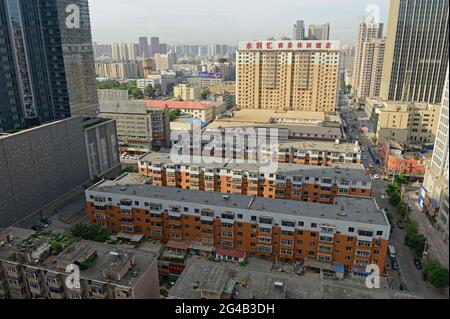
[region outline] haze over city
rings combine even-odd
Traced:
[[[449,0],[30,0],[0,0],[0,305],[3,299],[116,299],[167,299],[161,307],[165,317],[212,318],[225,315],[285,318],[304,315],[303,309],[313,309],[309,300],[351,299],[449,299],[449,89]],[[355,305],[335,308],[347,314]],[[147,308],[158,309],[159,303],[142,303]],[[125,316],[130,317],[130,307],[122,307]],[[184,299],[202,300],[197,305]]]
[[[342,44],[355,44],[355,27],[363,18],[366,14],[366,7],[371,4],[379,6],[381,22],[386,23],[389,6],[389,0],[346,0],[338,1],[316,0],[283,0],[279,1],[241,0],[218,1],[200,0],[187,1],[181,0],[175,0],[165,4],[155,1],[127,0],[91,0],[90,8],[93,39],[98,43],[109,43],[121,41],[127,42],[136,41],[137,37],[155,35],[160,37],[162,41],[171,44],[208,44],[223,43],[234,46],[239,40],[258,39],[265,39],[272,36],[278,38],[291,35],[292,27],[296,20],[303,19],[306,24],[317,24],[330,22],[331,26],[330,38],[334,40],[340,40]]]

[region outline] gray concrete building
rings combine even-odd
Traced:
[[[84,129],[86,149],[90,175],[91,179],[102,176],[113,177],[118,175],[121,170],[121,165],[119,155],[119,150],[117,132],[116,121],[112,119],[96,118],[84,118]]]
[[[42,209],[68,194],[90,180],[82,118],[76,117],[47,124],[31,129],[12,134],[0,134],[0,227],[8,226],[34,213],[38,213]]]

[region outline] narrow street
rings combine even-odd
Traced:
[[[372,182],[373,194],[379,206],[392,213],[394,217],[394,226],[390,238],[390,242],[395,248],[400,270],[392,270],[390,256],[386,257],[387,272],[392,281],[393,288],[423,294],[425,298],[448,298],[448,295],[443,291],[436,289],[429,283],[423,280],[422,271],[417,269],[414,264],[414,259],[417,254],[404,244],[404,240],[406,235],[405,230],[397,228],[397,222],[399,219],[394,208],[384,194],[386,186],[390,182],[379,179],[375,179],[372,177]],[[371,144],[367,136],[364,135],[357,129],[353,129],[350,135],[353,140],[358,140],[362,149],[363,164],[366,169],[372,166],[374,167],[370,171],[371,176],[378,174],[382,179],[383,173],[383,168],[377,165],[374,162],[368,151]],[[356,126],[359,128],[362,124],[368,124],[361,121],[356,111],[351,109],[351,111],[347,117],[347,126],[353,127]],[[442,258],[446,258],[448,267],[448,243],[445,249],[445,245],[438,250],[447,252],[445,253],[441,252]],[[429,229],[423,229],[424,234],[428,235]]]

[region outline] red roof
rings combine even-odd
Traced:
[[[209,105],[207,103],[199,102],[176,101],[172,101],[152,100],[145,100],[147,109],[148,108],[159,108],[180,109],[187,109],[204,110],[209,108]]]
[[[168,248],[184,250],[187,250],[189,247],[189,243],[182,242],[170,241],[166,244],[167,249]]]
[[[242,250],[234,250],[230,249],[220,248],[217,252],[216,254],[221,255],[233,257],[236,257],[242,259],[246,257],[246,252]]]

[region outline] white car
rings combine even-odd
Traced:
[[[380,176],[378,174],[374,174],[373,177],[373,179],[378,180],[380,179]]]

